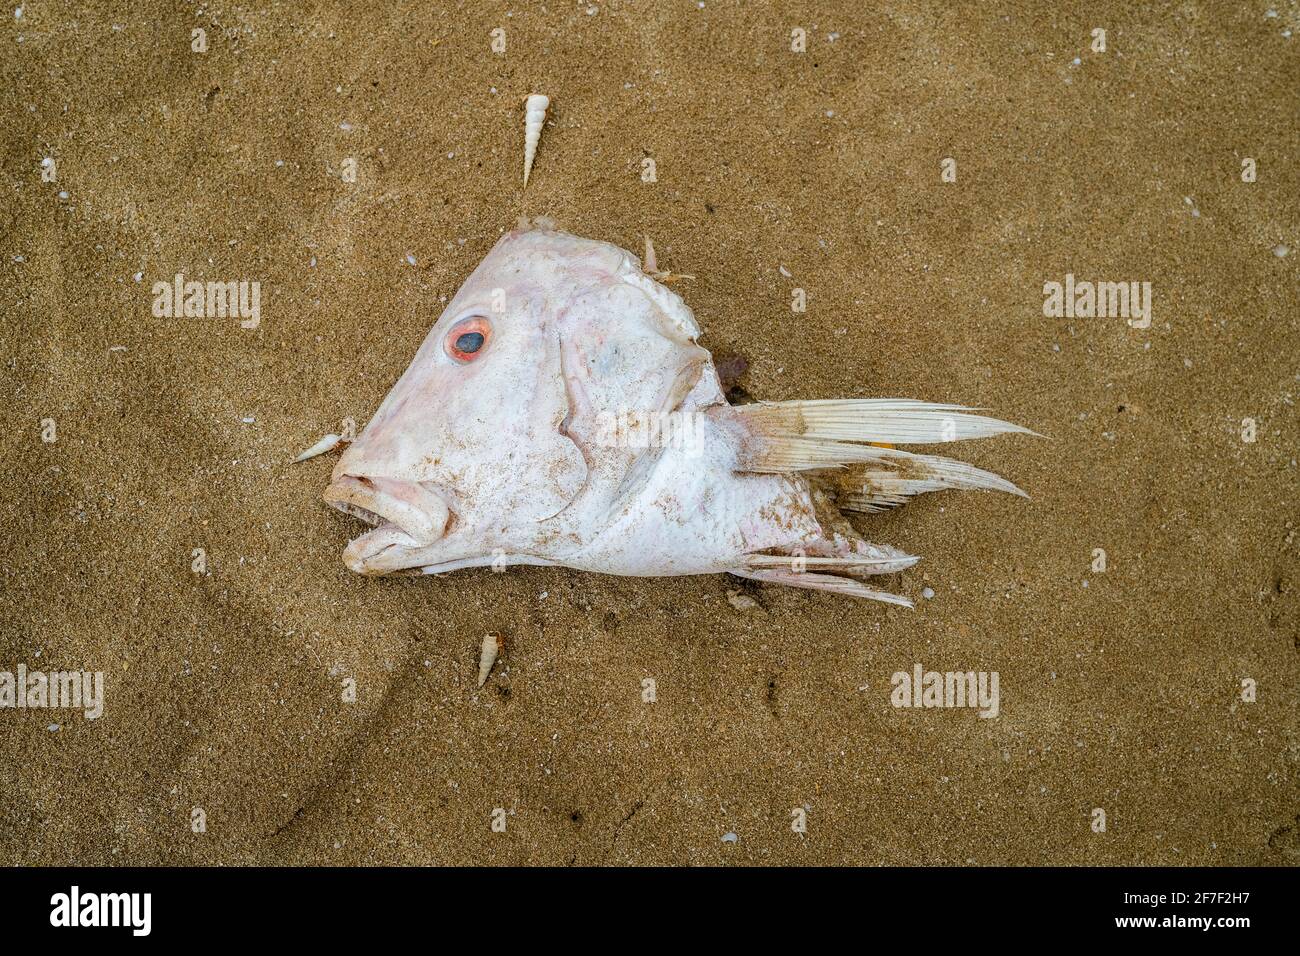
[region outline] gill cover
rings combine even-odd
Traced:
[[[570,414],[562,430],[582,448],[588,465],[588,485],[581,500],[588,533],[597,532],[616,517],[621,508],[635,500],[670,441],[687,441],[699,422],[690,416],[698,409],[722,399],[708,352],[694,343],[694,325],[683,303],[670,293],[683,312],[674,312],[674,301],[662,301],[618,269],[609,278],[574,298],[558,327]]]

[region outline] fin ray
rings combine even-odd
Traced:
[[[761,434],[836,441],[900,444],[926,444],[982,438],[1007,433],[1036,434],[1024,427],[972,412],[977,411],[960,405],[892,399],[840,399],[793,401],[772,403],[763,402],[737,407],[736,411]]]
[[[879,465],[873,464],[865,468],[851,469],[835,478],[840,493],[836,503],[842,509],[870,513],[882,511],[905,502],[914,495],[938,490],[995,490],[1027,498],[1027,494],[1013,483],[995,474],[958,460],[937,456],[921,455],[895,450],[883,450],[887,453],[879,459]]]
[[[772,569],[751,570],[729,569],[730,574],[763,582],[825,591],[859,598],[879,601],[912,609],[914,604],[904,596],[872,589],[854,579],[825,574]]]
[[[757,553],[747,555],[744,560],[747,568],[753,570],[776,568],[793,570],[793,565],[796,561],[808,568],[824,568],[830,570],[841,570],[847,573],[883,574],[901,571],[914,565],[921,559],[917,556],[900,553],[896,556],[882,557],[854,554],[839,556],[795,556]]]

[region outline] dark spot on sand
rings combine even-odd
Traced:
[[[766,690],[766,701],[769,710],[774,717],[780,717],[777,708],[778,684],[779,674],[772,674],[769,678]]]
[[[754,399],[745,389],[739,386],[724,390],[724,394],[728,402],[732,405],[740,405],[753,403]]]
[[[739,353],[719,352],[714,358],[714,364],[724,389],[734,387],[749,368],[749,362],[747,358]]]

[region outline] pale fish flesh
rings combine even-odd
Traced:
[[[1024,495],[1013,483],[959,461],[891,448],[1029,431],[955,406],[896,399],[857,399],[729,405],[690,309],[679,296],[647,274],[633,255],[614,245],[565,234],[543,219],[505,234],[459,290],[362,433],[339,459],[324,501],[375,526],[346,546],[345,565],[362,574],[441,573],[479,566],[549,565],[617,575],[660,576],[719,573],[911,606],[907,598],[868,587],[866,579],[910,567],[918,558],[862,539],[842,513],[882,511],[918,493],[949,489],[993,489]]]

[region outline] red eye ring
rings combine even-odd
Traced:
[[[480,316],[472,316],[456,322],[445,336],[444,344],[447,354],[458,362],[463,364],[474,360],[482,355],[491,337],[491,324],[487,318]]]

